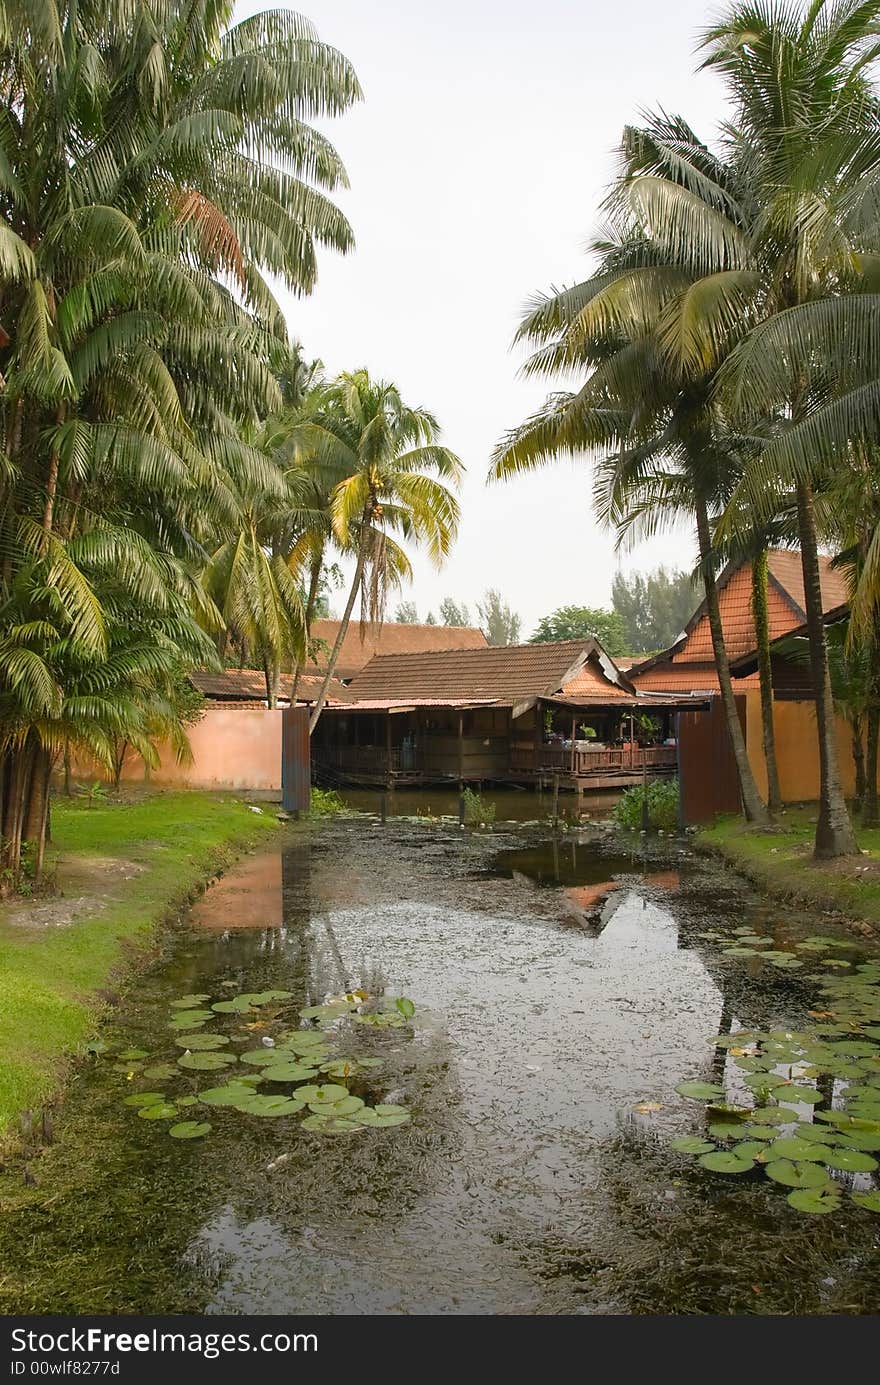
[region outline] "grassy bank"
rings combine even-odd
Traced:
[[[25,899],[17,897],[0,904],[0,1135],[20,1111],[37,1107],[58,1085],[66,1058],[82,1050],[105,1003],[99,992],[118,988],[135,961],[146,954],[155,939],[156,926],[193,894],[200,882],[233,859],[237,850],[259,843],[279,827],[271,807],[259,814],[228,797],[197,793],[153,794],[137,802],[53,803],[54,891]]]
[[[762,832],[746,828],[740,818],[722,817],[713,827],[700,830],[697,839],[698,846],[717,851],[750,878],[773,893],[824,909],[832,909],[880,929],[880,829],[857,829],[857,838],[864,854],[860,857],[816,864],[812,859],[816,811],[815,805],[787,809],[774,831]]]

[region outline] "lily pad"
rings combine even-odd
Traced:
[[[213,1017],[211,1011],[197,1009],[184,1011],[174,1015],[168,1023],[168,1027],[175,1030],[181,1030],[192,1029],[200,1027]]]
[[[183,1055],[178,1061],[178,1066],[199,1071],[214,1071],[233,1064],[237,1061],[234,1055],[215,1052],[191,1052]]]
[[[144,1092],[130,1095],[124,1098],[124,1104],[134,1107],[145,1107],[157,1104],[164,1104],[166,1099],[163,1093],[155,1092]]]
[[[349,1095],[348,1089],[342,1085],[334,1084],[324,1084],[322,1085],[305,1085],[297,1088],[296,1095],[302,1101],[310,1104],[315,1102],[325,1104],[336,1102]]]
[[[724,1097],[724,1089],[719,1085],[698,1081],[688,1081],[680,1084],[675,1088],[676,1092],[685,1097],[696,1100],[709,1101]]]
[[[250,1002],[242,997],[237,997],[235,999],[214,1003],[211,1008],[213,1012],[222,1013],[249,1013],[252,1009]]]
[[[119,1059],[125,1062],[129,1062],[141,1060],[149,1057],[148,1051],[141,1049],[130,1048],[123,1051],[118,1054]]]
[[[143,1069],[143,1076],[150,1080],[163,1081],[167,1081],[179,1075],[176,1067],[170,1064],[164,1063]]]
[[[878,1160],[868,1153],[860,1150],[837,1146],[825,1148],[825,1160],[830,1167],[848,1172],[874,1172],[878,1167]]]
[[[197,1007],[210,999],[210,995],[203,993],[185,995],[169,1003],[172,1009],[184,1009]]]
[[[168,1103],[162,1102],[148,1105],[139,1109],[137,1113],[140,1118],[152,1120],[167,1119],[172,1119],[177,1113],[177,1106]]]
[[[752,1158],[747,1158],[730,1151],[719,1151],[703,1154],[699,1159],[700,1164],[711,1171],[723,1174],[742,1174],[753,1168],[754,1162]]]
[[[787,1104],[794,1103],[819,1104],[823,1099],[822,1093],[815,1088],[794,1085],[777,1091],[774,1094],[778,1100]]]
[[[815,1188],[822,1187],[829,1182],[829,1176],[825,1167],[811,1162],[796,1162],[786,1159],[779,1159],[766,1163],[765,1170],[767,1176],[777,1182],[793,1188]]]
[[[671,1147],[678,1152],[693,1155],[711,1152],[714,1148],[712,1142],[696,1136],[684,1136],[671,1141]]]
[[[743,1127],[741,1122],[714,1122],[709,1125],[708,1130],[709,1134],[716,1140],[722,1140],[739,1139],[742,1133]]]
[[[828,1147],[821,1143],[811,1143],[796,1136],[775,1139],[768,1147],[768,1155],[770,1159],[805,1160],[809,1162],[823,1162],[828,1154]]]
[[[259,1049],[246,1051],[240,1055],[241,1061],[255,1066],[265,1066],[277,1065],[284,1057],[276,1047],[264,1047]]]
[[[200,1122],[191,1120],[178,1123],[170,1127],[168,1134],[173,1138],[187,1140],[200,1138],[208,1134],[212,1128],[211,1124],[207,1122]]]
[[[253,1089],[236,1079],[223,1086],[207,1089],[200,1092],[198,1100],[206,1104],[218,1106],[235,1106],[253,1094]]]
[[[298,1099],[277,1095],[277,1096],[254,1094],[237,1102],[234,1108],[244,1113],[261,1117],[274,1117],[292,1115],[304,1109],[304,1103]]]
[[[227,1036],[218,1034],[207,1034],[196,1033],[173,1039],[176,1045],[194,1051],[206,1051],[215,1050],[227,1046],[230,1041]]]
[[[792,1207],[801,1212],[816,1214],[828,1214],[837,1211],[841,1204],[841,1199],[838,1193],[819,1189],[796,1189],[788,1194],[787,1200]]]
[[[768,1158],[768,1145],[760,1140],[746,1140],[734,1145],[730,1152],[740,1157],[759,1162],[765,1162]]]
[[[862,1208],[876,1213],[880,1213],[880,1190],[876,1190],[869,1192],[857,1192],[852,1194],[852,1201]]]
[[[316,1114],[340,1117],[350,1117],[365,1105],[363,1099],[348,1095],[332,1103],[309,1102],[309,1110]]]
[[[263,1070],[264,1079],[269,1082],[296,1082],[305,1081],[317,1075],[317,1069],[293,1062],[285,1063],[281,1062],[274,1065],[266,1065]]]

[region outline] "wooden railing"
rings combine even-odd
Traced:
[[[509,769],[511,773],[556,772],[581,776],[648,771],[672,771],[676,765],[676,746],[592,748],[568,747],[558,743],[544,743],[536,750],[535,745],[515,742],[510,746]],[[448,777],[455,778],[458,770],[457,755],[440,760],[429,743],[420,747],[410,748],[393,747],[390,752],[385,746],[323,745],[314,747],[313,755],[316,765],[343,774],[380,775],[410,771],[442,772]],[[496,767],[481,762],[478,767],[472,755],[465,755],[461,764],[466,778],[489,777],[503,771],[503,755],[499,754]]]
[[[558,743],[544,743],[536,752],[535,747],[520,743],[511,748],[511,770],[516,771],[555,771],[566,774],[586,775],[613,772],[624,773],[628,771],[638,772],[645,768],[649,770],[672,770],[676,764],[676,746],[628,747],[575,747],[573,753],[571,748]]]

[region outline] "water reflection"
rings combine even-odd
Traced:
[[[640,1239],[676,1215],[669,1190],[668,1139],[703,1117],[674,1090],[685,1077],[732,1078],[729,1056],[706,1041],[718,1031],[797,1026],[805,1011],[796,980],[725,956],[704,931],[749,923],[781,932],[780,915],[677,854],[653,861],[564,840],[489,860],[487,844],[416,826],[358,821],[326,823],[313,841],[300,836],[286,851],[249,859],[206,894],[174,956],[146,976],[119,1025],[127,1040],[162,1057],[168,1051],[167,1006],[172,996],[277,987],[293,991],[295,1008],[356,986],[410,996],[417,1004],[416,1031],[340,1032],[342,1051],[383,1057],[369,1099],[393,1098],[412,1105],[413,1125],[330,1140],[302,1131],[297,1118],[259,1121],[213,1107],[211,1138],[183,1150],[120,1105],[118,1076],[97,1064],[70,1097],[85,1135],[100,1125],[111,1157],[90,1163],[75,1191],[76,1206],[95,1209],[86,1219],[75,1213],[76,1246],[41,1241],[41,1256],[70,1265],[68,1299],[41,1308],[67,1311],[83,1283],[113,1312],[123,1305],[130,1246],[143,1244],[145,1199],[162,1219],[153,1287],[140,1287],[139,1311],[178,1311],[173,1287],[186,1266],[205,1273],[201,1306],[214,1313],[567,1313],[608,1308],[592,1269],[642,1255]],[[693,1183],[713,1233],[690,1272],[695,1283],[752,1283],[775,1237],[773,1223],[752,1222],[753,1270],[725,1268],[749,1209],[704,1178]],[[25,1260],[33,1226],[25,1220],[3,1246],[11,1278],[35,1273]],[[635,1124],[646,1138],[631,1169],[622,1165],[620,1134]],[[654,1300],[664,1304],[666,1265],[657,1260]],[[691,1222],[684,1216],[677,1231],[687,1246]],[[797,915],[800,927],[815,932],[817,921]],[[573,928],[571,910],[590,915]]]

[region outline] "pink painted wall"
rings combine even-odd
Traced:
[[[200,721],[188,731],[193,758],[191,765],[178,764],[172,751],[166,748],[161,751],[161,765],[149,771],[149,782],[158,786],[210,790],[237,790],[281,798],[281,757],[282,711],[262,708],[213,708],[209,706]],[[142,782],[145,777],[144,763],[139,756],[133,755],[125,763],[122,777],[125,782]],[[72,770],[75,778],[93,777],[108,778],[106,772],[75,763]]]

